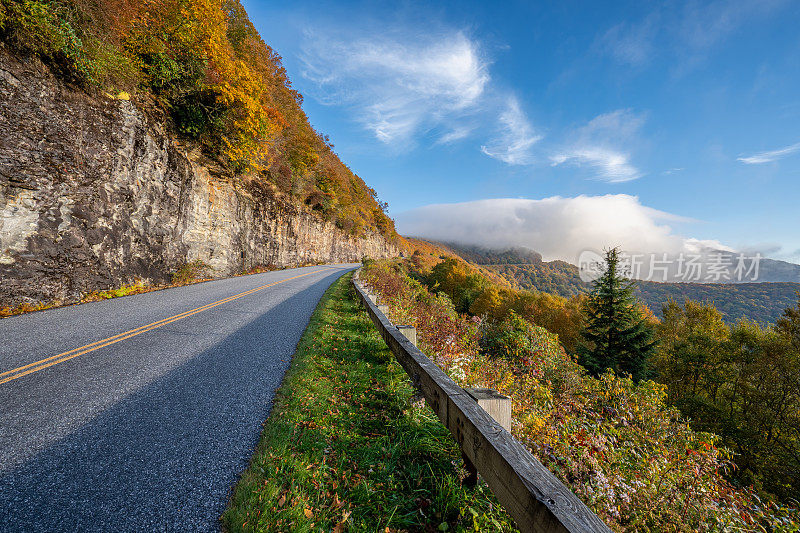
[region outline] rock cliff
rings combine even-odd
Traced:
[[[170,273],[186,263],[197,259],[209,264],[215,276],[231,275],[259,265],[283,266],[312,261],[338,262],[359,261],[363,256],[382,257],[397,255],[397,248],[376,232],[357,239],[310,212],[274,195],[268,185],[239,177],[234,178],[195,151],[180,145],[154,111],[146,113],[132,101],[88,94],[59,80],[39,60],[18,58],[0,46],[0,305],[17,305],[24,302],[75,301],[86,291],[110,288],[139,279],[155,284],[169,280]]]

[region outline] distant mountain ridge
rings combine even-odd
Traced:
[[[773,323],[782,313],[784,309],[795,304],[800,286],[800,265],[769,259],[761,259],[759,282],[741,283],[706,283],[637,281],[637,295],[657,316],[661,316],[661,307],[671,298],[682,305],[687,299],[712,302],[723,314],[728,322],[734,322],[743,317],[763,323]],[[541,254],[530,249],[518,247],[495,250],[452,243],[442,244],[469,262],[481,265],[494,271],[520,289],[536,290],[568,297],[586,293],[592,285],[581,280],[578,267],[564,261],[543,261]]]

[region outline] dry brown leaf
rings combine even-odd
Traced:
[[[333,507],[338,508],[344,505],[344,503],[339,500],[338,495],[339,494],[334,494],[333,501]]]
[[[286,500],[285,495],[282,495],[278,501],[278,503],[277,501],[278,507],[282,507],[285,504]]]
[[[333,527],[332,533],[342,533],[344,530],[345,524],[344,522],[340,522]]]
[[[311,509],[305,508],[304,511],[305,516],[310,519],[311,518],[313,517],[313,512]]]

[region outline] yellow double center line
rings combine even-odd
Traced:
[[[323,271],[324,270],[316,270],[261,286],[232,296],[167,318],[79,347],[17,368],[0,373],[0,385],[24,376],[85,354],[161,327],[215,307],[235,300],[281,283]]]

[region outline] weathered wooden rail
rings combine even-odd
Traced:
[[[611,532],[606,524],[587,507],[504,428],[479,406],[477,402],[416,347],[386,316],[387,307],[374,303],[369,297],[363,284],[354,277],[353,281],[356,291],[383,339],[441,421],[449,430],[459,445],[466,461],[471,462],[522,532]]]

